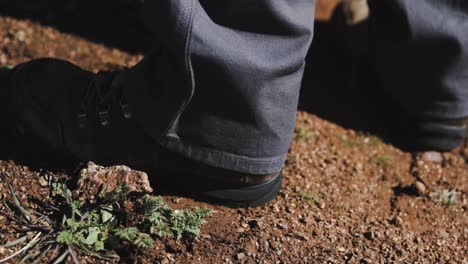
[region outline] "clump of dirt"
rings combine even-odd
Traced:
[[[292,143],[284,171],[284,188],[276,199],[264,206],[253,209],[231,209],[209,205],[186,198],[167,196],[163,197],[175,208],[183,208],[189,206],[208,206],[216,212],[207,225],[202,228],[201,237],[193,241],[180,241],[169,238],[157,240],[153,248],[142,252],[126,252],[126,263],[221,263],[271,263],[275,262],[296,263],[391,263],[466,263],[468,247],[467,189],[468,169],[466,151],[447,153],[406,153],[372,135],[343,128],[305,112],[298,112],[296,134]],[[91,70],[116,67],[120,65],[132,66],[143,57],[129,54],[84,40],[26,20],[21,21],[7,17],[0,17],[0,65],[12,65],[32,58],[52,56],[69,60]],[[45,186],[49,180],[70,176],[41,170],[33,170],[12,161],[1,161],[0,170],[16,176],[11,180],[25,206],[33,204],[25,197],[33,197],[40,200],[51,199]],[[0,244],[19,237],[14,222],[0,215]],[[0,182],[0,193],[2,200],[7,190],[4,182]],[[7,249],[0,249],[0,257],[13,253]]]

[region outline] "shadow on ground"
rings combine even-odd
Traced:
[[[44,25],[53,27],[63,32],[69,33],[80,36],[94,42],[100,43],[132,53],[143,53],[149,49],[151,42],[150,36],[145,29],[140,18],[141,1],[137,0],[41,0],[0,0],[0,15],[5,16],[9,16],[20,19],[27,19],[40,23]]]

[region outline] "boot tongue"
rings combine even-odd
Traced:
[[[83,111],[87,111],[89,107],[93,102],[96,98],[99,105],[111,99],[115,86],[112,85],[115,73],[110,72],[102,71],[97,73],[87,86],[83,88],[81,102],[82,103]]]
[[[88,120],[91,115],[97,114],[99,122],[104,126],[108,124],[110,119],[109,112],[112,104],[115,104],[119,99],[121,92],[119,92],[120,88],[119,86],[115,84],[114,80],[118,72],[101,71],[96,74],[83,89],[81,93],[80,108],[78,116],[80,127],[85,127]],[[98,113],[95,113],[96,109]]]

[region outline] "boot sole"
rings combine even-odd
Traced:
[[[468,132],[468,127],[464,126],[454,126],[437,123],[426,123],[419,126],[418,129],[421,135],[420,137],[415,137],[415,140],[413,144],[413,148],[418,149],[425,150],[429,150],[450,151],[462,145],[466,139]]]
[[[269,181],[258,185],[244,187],[240,186],[231,186],[224,184],[219,184],[213,183],[211,179],[209,180],[199,176],[184,174],[176,174],[160,172],[154,173],[155,177],[153,179],[154,183],[162,194],[174,196],[181,196],[195,199],[200,201],[232,208],[249,208],[263,205],[272,200],[277,196],[281,189],[283,176],[282,172]]]
[[[260,185],[237,188],[225,188],[199,192],[199,197],[203,200],[207,201],[211,203],[233,208],[242,208],[257,207],[265,204],[275,198],[281,190],[283,175],[281,171],[276,177],[269,181]]]

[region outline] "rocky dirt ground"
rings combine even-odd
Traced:
[[[185,198],[164,196],[170,204],[179,208],[197,205],[211,207],[216,211],[202,231],[201,237],[195,241],[158,240],[154,248],[142,253],[131,253],[121,258],[124,263],[408,263],[468,263],[468,229],[467,206],[468,182],[468,148],[448,153],[407,153],[383,141],[377,136],[331,122],[306,111],[299,111],[297,126],[284,172],[285,178],[283,190],[275,200],[263,207],[252,209],[230,209],[208,205]],[[30,20],[17,14],[23,14],[9,4],[1,3],[6,9],[0,9],[0,66],[13,65],[37,57],[57,57],[69,60],[91,70],[133,65],[142,58],[140,46],[133,50],[124,45],[103,42],[90,36],[68,31],[56,25],[57,20],[51,14],[46,21],[37,18],[41,13],[30,7]],[[26,197],[42,199],[47,195],[45,181],[51,177],[68,177],[62,173],[54,173],[43,169],[29,168],[17,160],[0,161],[0,171],[13,175],[13,186],[27,204]],[[0,215],[0,245],[17,237],[15,223]],[[14,249],[0,247],[0,259],[13,253]],[[5,199],[7,190],[5,183],[0,180],[0,198]],[[84,258],[83,262],[93,263],[94,259]],[[7,146],[3,142],[0,148]]]

